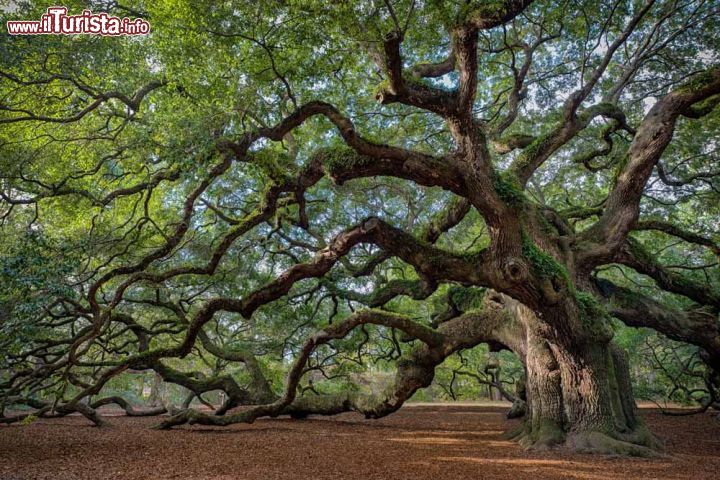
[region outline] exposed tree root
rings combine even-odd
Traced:
[[[504,438],[515,441],[525,448],[535,450],[548,450],[564,443],[566,438],[566,434],[560,426],[550,422],[545,422],[537,428],[533,430],[527,426],[527,422],[525,422],[517,428],[509,431],[504,434]]]
[[[527,403],[523,400],[517,397],[513,402],[511,407],[505,416],[509,419],[521,418],[526,414],[527,410]]]
[[[569,449],[583,453],[591,453],[607,455],[629,456],[642,457],[655,457],[662,456],[662,452],[658,448],[628,441],[621,440],[614,438],[607,434],[595,431],[574,433],[568,435],[565,445]]]
[[[642,423],[631,433],[618,433],[611,435],[597,431],[579,432],[565,432],[561,427],[546,421],[533,431],[525,422],[516,428],[510,430],[503,434],[503,438],[516,441],[527,450],[538,450],[542,451],[557,448],[562,448],[582,453],[589,453],[607,455],[647,457],[655,457],[662,456],[664,449],[661,443]]]

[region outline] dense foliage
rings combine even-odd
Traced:
[[[611,340],[629,352],[630,372],[637,398],[713,406],[718,400],[720,277],[720,224],[719,99],[720,5],[716,0],[506,2],[415,0],[331,2],[309,0],[221,1],[74,1],[65,2],[71,14],[85,8],[149,20],[153,31],[146,37],[50,36],[0,36],[0,391],[4,405],[30,405],[38,416],[79,411],[99,423],[97,399],[123,397],[130,405],[148,402],[165,381],[165,409],[186,408],[194,396],[221,406],[217,416],[179,409],[172,423],[251,421],[259,415],[328,413],[354,409],[372,417],[387,414],[406,400],[503,398],[523,403],[527,362],[538,357],[503,341],[497,330],[527,308],[558,332],[577,331],[604,344]],[[2,19],[37,19],[53,2],[10,2]],[[490,333],[458,333],[455,322],[480,322],[489,315],[498,327]],[[221,415],[240,404],[261,404],[249,417]],[[430,370],[430,379],[402,369],[414,363]],[[655,117],[670,133],[648,133]],[[673,106],[672,121],[662,118],[664,105]]]

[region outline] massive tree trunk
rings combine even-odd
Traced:
[[[524,307],[518,307],[519,315],[526,328],[526,349],[524,356],[526,375],[527,414],[522,425],[507,435],[526,447],[543,449],[563,445],[579,451],[650,456],[659,451],[660,444],[648,431],[636,413],[626,354],[611,340],[612,335],[603,316],[581,318],[584,332],[560,332]]]

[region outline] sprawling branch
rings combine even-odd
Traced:
[[[699,102],[720,93],[720,68],[715,67],[697,75],[682,87],[675,90],[658,101],[650,110],[643,120],[626,155],[627,160],[617,178],[613,189],[610,193],[603,214],[595,225],[586,231],[585,238],[599,240],[603,243],[587,254],[583,260],[584,263],[596,265],[606,259],[620,247],[637,220],[642,193],[655,165],[671,140],[678,117]]]
[[[640,273],[651,277],[661,289],[687,297],[702,305],[706,305],[720,310],[720,293],[708,285],[667,269],[660,263],[636,240],[630,238],[617,255],[617,261],[631,268]]]
[[[682,310],[670,308],[647,296],[616,285],[605,279],[595,279],[599,292],[609,301],[609,312],[629,326],[651,328],[658,331],[675,340],[695,345],[704,349],[707,354],[707,362],[715,369],[720,368],[720,323],[716,312],[699,306]]]
[[[285,392],[281,399],[271,404],[263,405],[232,415],[218,416],[190,410],[181,413],[160,424],[158,428],[168,428],[186,423],[194,424],[225,425],[236,423],[251,423],[259,417],[287,414],[300,417],[312,414],[332,415],[346,411],[358,411],[370,418],[382,417],[397,410],[418,389],[429,385],[434,375],[434,368],[448,356],[458,350],[491,340],[521,348],[517,343],[517,324],[508,321],[508,311],[504,301],[513,302],[505,297],[497,297],[484,303],[481,311],[474,311],[443,324],[436,330],[416,323],[400,315],[374,310],[363,310],[352,315],[345,320],[327,327],[306,341],[287,378]],[[403,361],[399,362],[395,385],[386,393],[377,397],[369,397],[348,392],[336,395],[326,395],[296,398],[296,390],[307,359],[316,347],[332,340],[343,338],[355,328],[365,324],[374,324],[398,329],[410,336],[424,342],[413,350]]]
[[[403,72],[402,59],[400,48],[403,38],[401,32],[391,32],[386,37],[384,43],[385,69],[388,80],[386,85],[380,87],[375,98],[382,104],[388,104],[398,102],[424,109],[445,117],[453,116],[456,111],[456,95],[452,92],[447,92],[425,83],[410,75]]]
[[[720,258],[720,246],[710,238],[704,236],[684,229],[671,223],[660,220],[641,220],[636,223],[634,230],[652,230],[659,231],[686,241],[690,243],[706,247],[711,250],[714,254]]]
[[[634,129],[627,125],[625,115],[621,109],[615,105],[607,103],[599,103],[588,108],[570,118],[560,122],[548,132],[533,139],[522,151],[511,165],[509,169],[523,188],[537,169],[554,153],[565,145],[590,124],[593,119],[601,116],[615,120],[622,128],[633,133]],[[526,143],[528,139],[522,139],[518,146]]]
[[[166,85],[167,81],[163,80],[153,81],[141,87],[130,96],[116,91],[97,93],[83,86],[76,81],[63,76],[55,75],[42,82],[48,84],[56,81],[67,80],[80,88],[84,93],[89,94],[93,101],[80,110],[68,116],[50,116],[36,113],[22,109],[13,108],[0,104],[0,111],[5,111],[16,114],[7,118],[0,118],[0,124],[34,121],[48,123],[58,123],[65,124],[79,121],[88,114],[92,112],[109,100],[114,99],[119,100],[133,112],[139,110],[142,100],[151,92]],[[6,72],[0,72],[0,76],[20,85],[36,85],[41,82],[35,81],[31,82],[23,81]]]
[[[633,16],[621,33],[608,47],[602,59],[599,64],[591,73],[587,79],[583,79],[583,85],[577,90],[570,95],[563,108],[565,118],[570,119],[574,116],[577,110],[582,103],[590,94],[606,70],[615,52],[622,46],[637,27],[654,4],[656,0],[648,0]]]
[[[531,4],[533,0],[505,0],[498,3],[489,3],[478,7],[466,13],[463,23],[476,29],[481,30],[490,29],[506,23],[519,15]]]

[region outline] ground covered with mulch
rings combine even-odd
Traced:
[[[196,426],[167,431],[149,429],[159,418],[111,417],[111,427],[97,429],[78,416],[37,421],[27,426],[0,426],[0,480],[49,479],[223,479],[427,479],[440,480],[461,478],[484,479],[554,479],[567,478],[590,479],[720,479],[720,421],[710,414],[687,417],[667,417],[654,410],[642,410],[651,429],[666,443],[667,456],[655,459],[633,459],[574,454],[560,450],[551,452],[527,452],[514,443],[502,440],[501,433],[515,423],[503,419],[507,408],[470,405],[429,405],[408,407],[382,420],[366,420],[354,413],[328,418],[258,420],[254,425],[236,425],[224,428]]]

